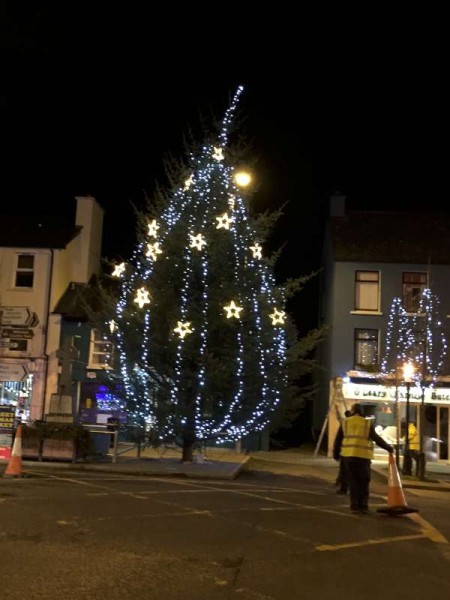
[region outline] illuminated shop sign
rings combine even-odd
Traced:
[[[344,398],[358,401],[371,401],[375,400],[388,401],[396,401],[396,390],[395,386],[387,386],[366,384],[344,383],[342,389]],[[424,399],[426,403],[439,404],[450,404],[450,388],[425,388],[425,394]],[[409,397],[411,402],[422,402],[422,388],[411,385]],[[399,401],[406,401],[406,395],[407,393],[406,386],[399,386],[397,389],[397,396]]]

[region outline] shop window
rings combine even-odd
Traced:
[[[355,348],[354,367],[357,370],[374,372],[379,370],[379,341],[378,343],[379,333],[377,329],[355,329],[354,348]]]
[[[423,272],[404,272],[403,275],[402,287],[403,295],[403,306],[407,313],[416,313],[418,312],[421,299],[423,292],[427,287],[427,274]]]
[[[380,283],[380,275],[379,271],[355,271],[355,310],[362,311],[379,311]]]
[[[35,256],[31,254],[17,254],[17,266],[15,276],[15,287],[22,288],[33,288],[34,278],[34,262]]]
[[[113,369],[113,358],[114,350],[113,343],[109,340],[107,336],[96,329],[92,329],[91,332],[90,344],[89,361],[88,368],[97,369]]]

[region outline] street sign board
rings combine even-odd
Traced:
[[[1,332],[0,336],[3,338],[28,339],[32,339],[34,337],[34,333],[32,329],[20,328],[9,328],[3,327],[5,328],[1,328]]]
[[[23,381],[28,376],[29,372],[27,366],[23,363],[14,363],[0,362],[0,381]]]
[[[35,327],[39,321],[36,313],[32,312],[29,307],[19,307],[4,306],[0,308],[0,325],[4,325],[16,327],[26,326],[27,327]]]

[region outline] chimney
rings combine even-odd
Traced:
[[[77,196],[76,219],[75,224],[82,227],[80,234],[76,239],[77,243],[75,250],[74,263],[75,267],[73,281],[80,283],[88,283],[93,274],[99,273],[100,268],[103,222],[104,211],[93,196]]]
[[[337,190],[330,198],[330,217],[345,217],[346,200],[346,196],[341,194]]]

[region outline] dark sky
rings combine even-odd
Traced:
[[[105,208],[104,255],[128,257],[135,236],[131,203],[142,206],[145,194],[151,196],[157,181],[164,185],[163,159],[169,154],[182,157],[182,142],[189,126],[198,127],[200,113],[221,117],[238,83],[246,87],[239,106],[242,131],[252,143],[257,160],[258,191],[254,199],[255,210],[287,204],[274,237],[276,244],[286,243],[280,272],[285,276],[303,275],[318,265],[322,227],[329,194],[338,189],[348,197],[349,208],[397,210],[435,208],[446,199],[440,186],[445,158],[444,79],[440,73],[438,41],[423,42],[396,27],[403,21],[391,18],[390,24],[351,32],[318,26],[314,35],[314,23],[296,13],[242,15],[234,5],[227,5],[227,15],[183,13],[169,5],[166,14],[123,7],[106,11],[82,4],[56,9],[45,4],[27,11],[15,3],[2,3],[0,18],[1,61],[2,165],[0,182],[1,212],[71,213],[74,195],[93,194]]]

